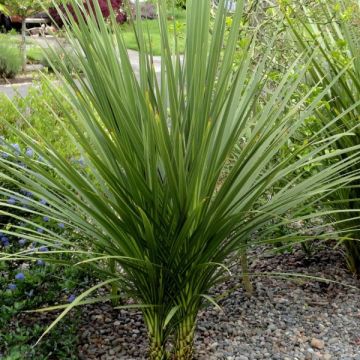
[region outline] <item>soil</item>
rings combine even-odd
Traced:
[[[30,76],[20,76],[13,79],[8,79],[0,78],[0,85],[13,85],[27,83],[35,81],[40,79],[38,77],[29,75]]]

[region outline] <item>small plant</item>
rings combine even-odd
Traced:
[[[19,49],[14,46],[5,42],[0,44],[0,78],[13,78],[20,72],[21,68],[21,59]]]
[[[43,50],[39,47],[35,46],[31,46],[28,50],[27,54],[27,58],[29,62],[36,63],[40,63],[43,58]]]

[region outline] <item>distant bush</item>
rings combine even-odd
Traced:
[[[28,62],[33,63],[40,63],[43,57],[43,51],[40,47],[36,46],[31,46],[27,51],[27,58]]]
[[[60,14],[57,9],[53,8],[49,9],[49,13],[52,18],[59,26],[63,26],[63,17],[67,18],[67,11],[77,20],[76,12],[72,4],[63,5],[59,6]],[[116,19],[118,23],[125,23],[127,18],[126,15],[122,10],[123,0],[110,0],[110,4],[116,15]],[[110,15],[110,9],[108,5],[108,0],[95,0],[98,1],[101,12],[104,18],[108,18]],[[95,12],[95,6],[93,0],[89,0],[90,5],[91,9]],[[91,10],[89,8],[88,3],[84,0],[84,6],[89,14]],[[67,10],[65,8],[66,5]]]
[[[0,43],[0,78],[14,78],[19,72],[21,68],[21,60],[20,53],[17,47],[5,42],[6,43]]]
[[[53,72],[57,71],[61,72],[61,66],[65,65],[67,70],[72,73],[81,72],[79,60],[69,51],[63,49],[59,49],[53,53],[48,51],[47,56],[43,56],[41,60],[41,64],[48,68],[48,71]]]

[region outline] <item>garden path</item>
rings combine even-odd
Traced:
[[[26,96],[30,88],[35,85],[30,81],[26,83],[16,84],[0,85],[0,93],[3,93],[11,99],[18,94],[22,97]],[[138,52],[133,50],[128,50],[130,61],[133,67],[136,76],[139,77],[139,59]],[[154,56],[154,64],[156,72],[159,74],[161,69],[161,57],[158,56]],[[40,43],[38,44],[42,46],[47,46],[45,41],[41,38],[34,40]]]

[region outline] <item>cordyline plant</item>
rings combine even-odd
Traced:
[[[81,294],[69,305],[53,307],[65,309],[48,331],[75,306],[86,303],[88,296],[102,286],[113,285],[112,298],[116,297],[117,287],[133,299],[143,313],[150,340],[149,359],[191,359],[193,355],[193,341],[198,311],[206,302],[215,303],[209,295],[209,289],[229,275],[225,264],[250,242],[255,231],[292,210],[301,208],[352,180],[358,173],[343,175],[343,170],[358,161],[358,147],[327,154],[326,149],[334,141],[334,137],[316,143],[317,136],[309,140],[312,149],[309,155],[296,160],[296,154],[283,159],[277,159],[278,151],[316,107],[327,89],[309,102],[311,91],[298,102],[289,104],[306,71],[306,65],[294,76],[295,63],[268,97],[265,91],[267,61],[273,45],[255,67],[251,61],[255,44],[250,45],[237,71],[232,68],[242,19],[242,1],[238,2],[230,32],[225,35],[227,14],[225,1],[220,2],[214,23],[210,22],[211,0],[191,0],[187,2],[187,29],[185,54],[180,55],[177,49],[170,49],[165,0],[158,3],[162,51],[161,71],[157,75],[152,59],[150,46],[140,20],[133,22],[139,44],[139,74],[135,75],[114,14],[109,24],[101,19],[99,6],[85,21],[81,13],[87,10],[74,0],[73,4],[78,22],[69,15],[65,23],[69,41],[80,64],[81,72],[75,77],[63,66],[58,76],[63,80],[67,100],[76,114],[75,118],[69,114],[67,119],[73,129],[63,126],[77,143],[86,161],[86,169],[77,169],[44,139],[43,147],[13,127],[12,131],[30,148],[41,157],[41,161],[22,155],[8,147],[0,161],[4,177],[23,192],[1,188],[1,194],[20,200],[16,203],[1,202],[1,213],[18,219],[29,226],[20,225],[3,231],[52,248],[45,260],[50,261],[50,254],[72,253],[73,263],[84,266],[91,266],[104,281]],[[32,229],[31,217],[19,215],[19,211],[27,211],[29,216],[38,214],[65,224],[67,231],[78,237],[78,241],[71,241],[44,227],[42,235]],[[304,179],[298,175],[303,167],[314,162],[319,163],[348,151],[350,156],[325,167],[322,171]],[[2,254],[1,260],[32,259],[41,255],[31,249],[12,255]],[[18,205],[25,198],[24,189],[35,196],[24,209]],[[275,186],[292,174],[293,178],[280,188]],[[65,96],[54,88],[57,98]],[[172,350],[166,346],[172,340]]]
[[[352,136],[340,137],[331,145],[335,149],[343,149],[360,144],[360,130],[358,126],[360,113],[360,82],[359,78],[360,72],[360,44],[359,40],[360,32],[358,25],[360,21],[360,1],[356,0],[331,2],[319,1],[318,5],[322,18],[320,22],[307,6],[303,5],[302,10],[305,16],[304,20],[299,22],[291,16],[292,11],[287,9],[287,21],[290,26],[295,39],[301,51],[307,51],[314,46],[318,47],[319,53],[317,57],[312,59],[312,65],[309,69],[308,83],[312,85],[317,84],[325,89],[337,76],[339,80],[333,87],[329,88],[323,99],[328,105],[317,111],[318,126],[326,127],[325,136],[348,132]],[[359,182],[357,180],[333,193],[331,197],[326,200],[325,205],[339,210],[331,214],[337,218],[336,226],[340,231],[343,227],[348,229],[348,240],[343,242],[345,246],[347,263],[351,271],[360,273],[360,232],[358,227],[360,203],[359,204],[360,194]],[[340,121],[333,123],[332,118],[347,110],[346,115],[342,117]],[[358,165],[354,163],[354,166],[345,170],[350,172],[357,170]]]

